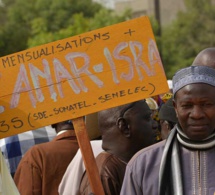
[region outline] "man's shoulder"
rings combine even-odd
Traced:
[[[120,158],[113,154],[103,151],[104,152],[102,152],[97,156],[96,161],[98,167],[100,171],[100,172],[104,172],[108,170],[108,172],[112,170],[119,171],[119,169],[123,168],[123,169],[125,168],[127,163],[121,160]]]
[[[141,154],[152,153],[158,150],[163,150],[164,146],[165,146],[166,140],[162,140],[164,141],[161,141],[157,143],[142,149],[143,150],[138,151],[135,155],[139,154],[137,153]]]
[[[27,158],[32,157],[39,154],[40,153],[44,150],[47,150],[47,148],[50,144],[52,142],[45,142],[47,143],[43,143],[35,145],[30,148],[29,149],[25,154],[23,158]]]
[[[96,162],[99,162],[97,163],[102,164],[107,163],[107,161],[109,161],[112,157],[113,159],[113,155],[112,154],[105,151],[102,151],[101,154],[100,152],[96,158]]]
[[[160,142],[152,145],[141,150],[136,153],[129,162],[128,165],[128,166],[132,166],[130,165],[141,162],[146,162],[144,163],[151,161],[155,161],[155,159],[161,158],[165,144],[166,140],[164,140]]]
[[[158,194],[157,189],[158,189],[160,165],[162,157],[165,144],[165,141],[162,141],[149,147],[145,148],[141,150],[133,156],[133,157],[129,162],[126,168],[126,171],[124,179],[124,183],[122,187],[121,194],[131,194],[136,192],[139,194]]]
[[[101,171],[101,169],[109,168],[115,166],[115,167],[119,165],[117,164],[122,164],[119,162],[121,162],[118,157],[108,152],[104,151],[102,152],[96,157],[96,161],[97,165]]]
[[[51,154],[54,153],[54,150],[52,146],[52,141],[50,142],[48,142],[35,145],[30,148],[25,154],[21,160],[19,164],[23,166],[25,166],[27,164],[32,165],[34,167],[41,167],[41,166],[45,159],[46,159],[50,156],[54,156]]]
[[[49,154],[52,153],[52,147],[54,150],[53,144],[55,143],[52,141],[49,142],[41,143],[33,146],[27,151],[23,157],[23,160],[26,161],[26,160],[31,161],[36,161],[38,159],[45,157]]]
[[[71,141],[75,141],[76,144],[76,141],[78,146],[78,143],[76,139],[75,140],[71,140],[68,138],[73,137],[74,137],[74,132],[67,131],[67,132],[61,134],[57,136],[52,140],[48,142],[41,143],[33,146],[27,151],[25,155],[37,155],[39,153],[41,154],[46,153],[48,152],[49,154],[56,151],[56,149],[60,150],[62,148],[62,150],[63,150],[65,146],[70,145]],[[67,140],[68,142],[68,144],[65,144],[65,141],[62,145],[60,142],[57,142],[62,140]],[[64,138],[66,139],[62,139],[62,137]],[[58,147],[61,146],[63,146],[62,147]]]

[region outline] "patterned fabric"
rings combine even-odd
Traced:
[[[43,127],[33,131],[29,131],[6,138],[0,140],[0,146],[8,167],[12,176],[14,176],[14,174],[20,161],[24,155],[27,151],[29,149],[33,146],[37,144],[38,144],[51,141],[56,135],[56,133],[54,129],[48,126],[47,127]]]
[[[120,195],[158,195],[158,188],[159,172],[161,160],[166,142],[166,139],[160,142],[143,149],[134,155],[127,165],[123,183]],[[179,195],[215,195],[215,184],[214,180],[215,176],[215,171],[214,167],[215,163],[215,147],[209,149],[203,150],[198,150],[190,149],[185,147],[179,143],[179,148],[181,161],[182,175],[181,176],[184,188],[184,192]],[[172,192],[171,195],[176,195],[177,193]],[[173,160],[177,160],[174,157]]]
[[[191,66],[177,71],[173,77],[173,94],[175,95],[176,92],[183,87],[190,84],[199,83],[203,83],[215,86],[215,69],[205,66]]]
[[[206,182],[207,178],[214,178],[210,176],[211,172],[207,173],[209,166],[207,168],[207,159],[206,161],[207,151],[212,149],[214,153],[215,139],[215,133],[203,140],[198,141],[189,139],[185,133],[181,129],[179,125],[176,125],[171,131],[165,144],[164,150],[160,164],[159,181],[159,195],[170,195],[174,194],[175,195],[181,195],[187,193],[186,189],[188,188],[184,185],[192,180],[187,181],[182,177],[185,173],[186,177],[189,174],[188,171],[183,172],[183,165],[182,161],[183,161],[185,155],[181,155],[181,148],[184,147],[189,150],[194,151],[196,150],[197,155],[197,159],[191,158],[193,162],[191,163],[193,166],[194,160],[198,167],[194,168],[196,176],[191,179],[195,181],[192,187],[192,192],[188,190],[189,194],[210,194],[206,191],[212,187],[215,188],[214,180],[208,179],[208,186],[206,186]],[[188,161],[186,160],[185,166],[188,167]],[[197,183],[195,179],[196,177],[200,178]],[[198,173],[204,169],[203,173]],[[211,157],[214,158],[214,154],[212,154]],[[213,185],[210,187],[209,182]],[[199,193],[195,193],[195,191],[199,191]],[[213,169],[212,174],[215,173]],[[193,176],[194,173],[190,174]],[[183,179],[185,180],[183,184]]]

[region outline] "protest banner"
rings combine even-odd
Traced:
[[[0,138],[2,138],[51,124],[70,119],[73,119],[76,134],[83,156],[88,175],[93,192],[100,195],[104,194],[99,177],[92,151],[86,132],[86,128],[83,120],[79,117],[102,110],[160,94],[169,91],[165,74],[148,17],[142,17],[135,19],[72,37],[46,44],[0,58],[0,86],[1,90],[0,101]]]
[[[148,17],[138,18],[72,37],[39,46],[6,56],[0,58],[0,86],[1,90],[0,101],[0,138],[6,137],[61,121],[75,118],[105,109],[166,92],[168,88],[165,74]]]

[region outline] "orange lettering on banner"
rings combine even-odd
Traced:
[[[79,35],[36,47],[6,56],[0,58],[0,85],[1,89],[0,104],[0,138],[9,136],[50,124],[69,119],[75,118],[105,109],[159,94],[167,92],[168,88],[165,74],[148,17],[141,17],[135,19]]]

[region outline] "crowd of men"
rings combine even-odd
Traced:
[[[214,167],[215,161],[215,47],[202,50],[196,57],[191,66],[178,70],[168,84],[170,89],[168,93],[133,102],[98,112],[95,121],[95,133],[90,142],[98,169],[100,178],[105,195],[189,195],[193,194],[210,195],[215,195],[215,171]],[[36,142],[30,142],[33,138],[27,138],[27,132],[24,140],[28,143],[28,149],[22,149],[18,135],[0,140],[1,150],[6,160],[12,177],[16,187],[21,195],[94,195],[93,190],[86,171],[75,133],[72,121],[68,120],[52,125],[53,134],[44,134],[48,128],[32,131],[37,137]]]

